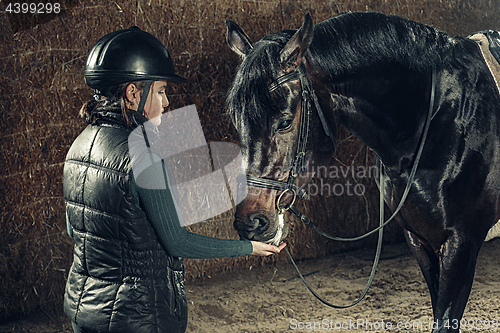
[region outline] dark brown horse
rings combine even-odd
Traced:
[[[228,20],[227,40],[230,46],[242,59],[227,99],[228,111],[239,134],[250,187],[248,196],[237,208],[235,226],[241,237],[276,243],[287,236],[288,226],[279,227],[278,210],[288,203],[312,174],[307,172],[311,162],[327,165],[336,148],[336,125],[343,125],[370,147],[384,166],[385,202],[393,211],[400,202],[405,188],[409,184],[408,196],[397,216],[398,223],[403,227],[408,244],[417,259],[430,291],[435,322],[434,332],[458,332],[473,280],[477,256],[490,227],[498,220],[497,212],[500,186],[500,100],[496,85],[476,43],[466,38],[452,37],[431,27],[397,17],[374,13],[347,13],[314,25],[308,13],[301,28],[270,34],[254,44],[237,24]],[[417,161],[419,165],[412,179],[409,173]]]

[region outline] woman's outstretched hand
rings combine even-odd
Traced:
[[[286,246],[286,243],[282,242],[279,246],[275,246],[273,245],[255,241],[251,241],[253,248],[253,250],[252,255],[263,256],[268,256],[273,254],[278,253]]]

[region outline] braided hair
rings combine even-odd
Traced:
[[[96,89],[94,98],[84,103],[79,112],[80,117],[87,123],[92,125],[96,120],[96,114],[99,108],[105,107],[110,108],[120,108],[124,119],[128,126],[131,126],[131,122],[127,105],[127,102],[130,103],[126,95],[126,89],[129,84],[133,84],[141,91],[144,89],[146,82],[140,81],[122,83],[111,88],[108,93],[104,94]]]

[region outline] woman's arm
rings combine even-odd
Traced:
[[[177,214],[172,194],[168,186],[167,176],[162,163],[158,162],[153,165],[142,172],[138,177],[138,182],[142,186],[138,186],[135,180],[131,181],[136,201],[140,208],[144,210],[155,231],[158,238],[163,247],[170,255],[187,258],[203,258],[234,257],[252,254],[254,250],[251,242],[247,240],[225,240],[206,236],[190,232],[181,223]],[[162,189],[149,189],[152,188],[158,188],[158,183],[166,184],[166,188]],[[273,246],[270,250],[277,248]]]

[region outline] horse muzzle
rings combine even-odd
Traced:
[[[260,213],[255,213],[248,216],[246,219],[236,218],[234,223],[234,227],[241,239],[245,239],[262,242],[275,245],[279,245],[280,242],[288,236],[289,231],[289,227],[284,221],[283,215],[276,214],[270,219],[266,214]]]

